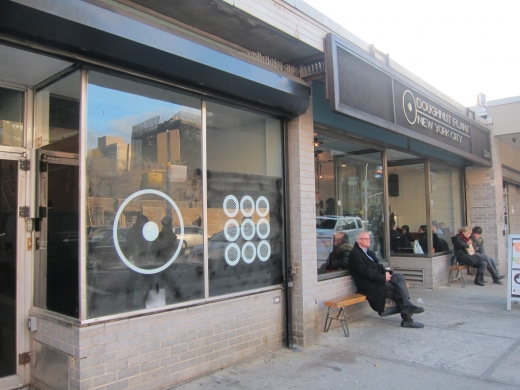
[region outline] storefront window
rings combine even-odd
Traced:
[[[283,235],[283,174],[281,124],[279,120],[218,104],[207,102],[207,150],[208,232],[211,237],[208,242],[209,274],[209,296],[215,296],[269,286],[282,283]]]
[[[390,229],[390,255],[409,254],[414,254],[419,255],[428,254],[428,237],[427,216],[425,182],[425,163],[412,163],[395,161],[397,162],[388,163],[388,187],[390,218],[388,229]],[[418,246],[414,249],[414,241],[418,241]]]
[[[202,208],[201,100],[142,83],[90,71],[88,80],[87,155],[87,172],[88,188],[87,215],[89,226],[87,232],[87,314],[89,318],[166,305],[204,298],[204,265],[188,262],[189,253],[199,251],[203,245],[202,222]]]
[[[433,241],[435,253],[439,253],[454,249],[450,238],[455,235],[458,229],[464,225],[463,210],[463,204],[462,202],[464,197],[462,179],[462,171],[432,163],[430,167],[431,193],[431,213]]]
[[[0,88],[0,145],[23,147],[24,137],[24,122],[23,118],[24,114],[24,96],[23,92],[4,88]]]
[[[319,134],[315,140],[315,165],[317,253],[317,263],[318,275],[336,273],[348,270],[348,257],[350,250],[355,243],[357,232],[368,231],[372,239],[370,248],[382,261],[384,257],[384,242],[383,203],[384,197],[382,161],[382,155],[379,151],[354,143],[331,138]]]

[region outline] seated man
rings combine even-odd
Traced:
[[[383,312],[385,308],[385,302],[387,297],[393,299],[400,310],[402,319],[401,326],[409,328],[424,328],[423,324],[416,322],[411,318],[413,314],[423,313],[424,309],[416,306],[410,301],[405,279],[402,274],[391,274],[379,263],[375,254],[368,249],[370,245],[370,235],[366,232],[361,232],[357,235],[355,247],[350,251],[348,262],[350,270],[355,282],[357,288],[357,292],[366,295],[372,309],[378,312]]]
[[[472,230],[471,238],[473,242],[473,246],[475,250],[475,254],[480,255],[486,255],[484,248],[484,241],[482,237],[483,231],[480,226],[475,226]],[[493,259],[488,256],[488,259],[492,268],[495,270],[498,279],[502,279],[505,277],[498,274],[499,273],[494,259]]]

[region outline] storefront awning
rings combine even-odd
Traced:
[[[78,0],[59,1],[54,0],[38,3],[22,0],[18,2],[8,1],[0,2],[0,34],[38,44],[70,54],[71,59],[75,55],[140,72],[195,88],[270,108],[290,116],[305,113],[310,103],[310,89],[303,81],[250,62],[244,58],[237,58],[236,54],[212,47],[209,42],[198,42],[194,36],[189,38],[149,20],[138,21],[133,18]]]

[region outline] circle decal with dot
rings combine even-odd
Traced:
[[[113,240],[116,251],[119,257],[125,265],[136,272],[143,274],[153,274],[158,273],[168,268],[175,260],[179,254],[182,248],[182,244],[184,236],[184,227],[182,215],[176,203],[168,196],[164,193],[157,190],[149,189],[138,191],[129,196],[120,206],[114,218],[113,231]],[[178,245],[173,255],[166,263],[159,267],[151,269],[147,269],[138,267],[128,260],[123,253],[119,244],[117,232],[120,218],[125,207],[135,198],[145,194],[151,194],[160,196],[170,203],[177,215],[177,217],[180,223],[180,235],[178,235]],[[142,232],[145,239],[152,242],[159,234],[157,224],[153,222],[149,222],[144,225]]]
[[[416,106],[415,99],[411,91],[407,90],[406,90],[403,95],[403,108],[405,116],[407,120],[410,124],[414,124],[416,122],[417,118],[417,111]]]

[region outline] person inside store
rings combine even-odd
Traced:
[[[332,198],[328,198],[326,201],[325,205],[326,207],[324,214],[325,215],[336,215],[335,204],[335,200]]]
[[[391,220],[390,223],[390,249],[391,253],[397,253],[401,252],[402,240],[402,234],[401,230],[397,227],[395,220]]]
[[[353,246],[350,242],[349,238],[347,233],[343,233],[338,235],[337,241],[339,241],[338,245],[334,245],[334,250],[330,254],[327,260],[326,272],[332,272],[338,270],[343,270],[348,269],[348,258]]]
[[[415,240],[411,233],[410,234],[410,229],[408,225],[404,225],[401,227],[402,237],[401,252],[406,253],[413,253],[413,248],[412,244]]]
[[[477,271],[474,283],[479,286],[485,286],[484,281],[484,273],[486,269],[490,273],[495,284],[504,284],[500,279],[498,274],[487,260],[487,256],[477,255],[473,246],[473,242],[471,238],[472,231],[469,227],[465,226],[459,229],[458,234],[452,237],[452,242],[454,246],[454,252],[459,264],[467,265],[477,269]]]
[[[405,279],[403,275],[386,270],[384,266],[380,264],[377,257],[373,252],[369,250],[371,238],[368,232],[359,232],[356,238],[356,242],[349,255],[348,262],[349,268],[357,288],[357,292],[366,296],[369,303],[372,309],[380,313],[384,312],[386,297],[390,298],[395,301],[400,311],[402,320],[401,326],[407,328],[423,328],[424,325],[413,320],[412,315],[424,312],[424,308],[416,306],[411,302]]]
[[[483,230],[480,226],[476,226],[472,229],[472,233],[471,237],[476,254],[482,256],[487,256],[487,259],[497,274],[499,279],[503,279],[505,276],[500,276],[496,264],[495,260],[486,255],[484,248],[484,241],[482,237]]]
[[[438,236],[435,232],[435,230],[432,225],[433,248],[433,252],[436,253],[442,252],[449,251],[449,247],[446,241]],[[419,243],[424,253],[428,253],[427,229],[427,225],[421,225],[419,228],[418,237]]]

